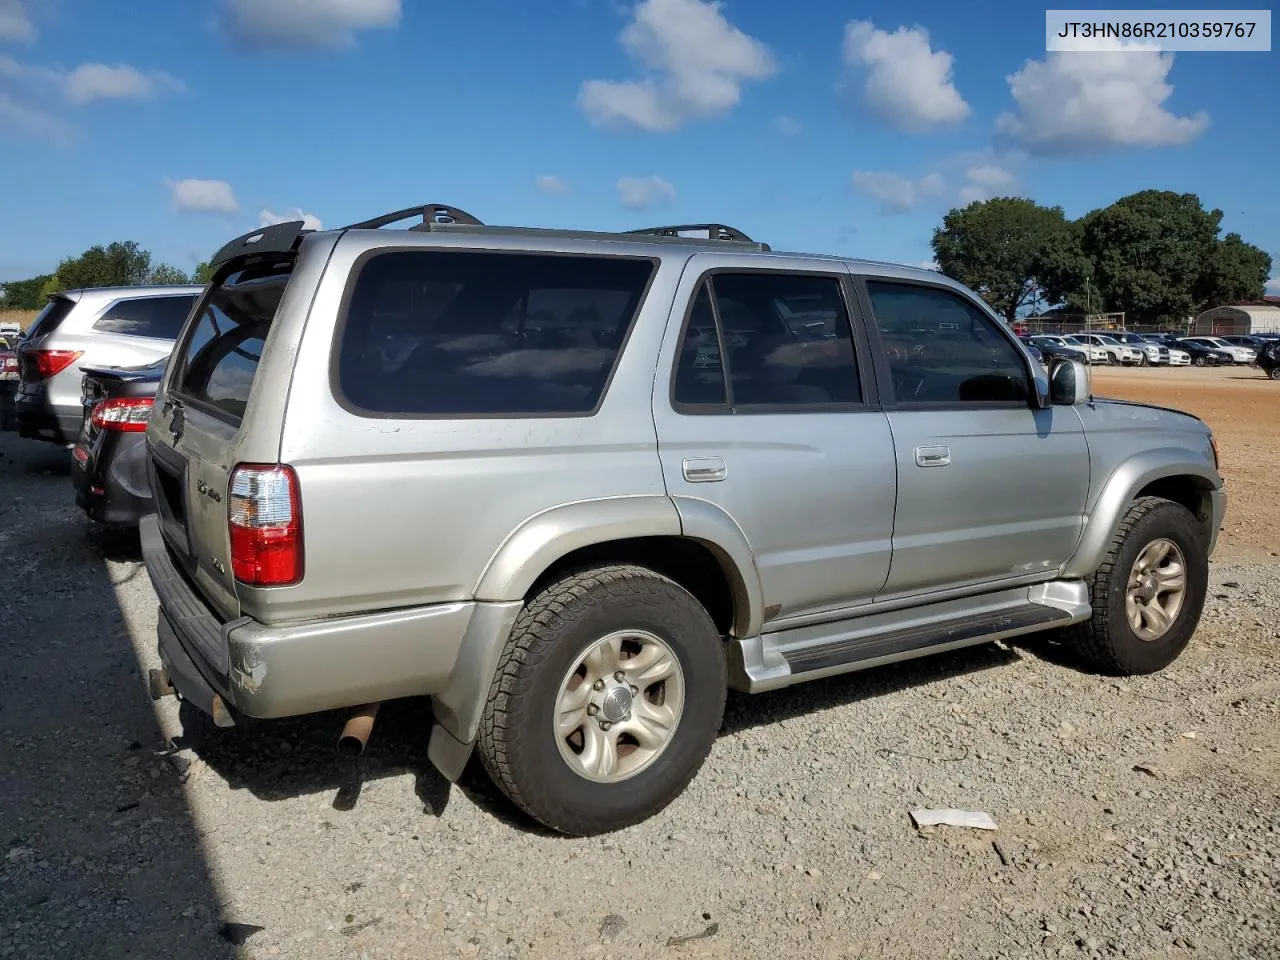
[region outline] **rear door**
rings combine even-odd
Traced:
[[[173,555],[209,602],[227,620],[240,614],[230,554],[227,502],[229,475],[244,454],[241,438],[270,331],[293,268],[292,256],[235,270],[206,290],[171,358],[148,434],[152,488],[164,537]],[[258,436],[257,448],[273,463],[280,443],[278,421]]]
[[[856,317],[848,274],[843,263],[770,258],[769,269],[713,254],[700,254],[689,260],[676,299],[681,313],[672,319],[655,383],[653,406],[665,485],[688,526],[690,513],[707,501],[739,527],[756,558],[767,622],[825,615],[872,600],[888,575],[896,483],[892,440],[884,412],[878,406],[865,341]]]

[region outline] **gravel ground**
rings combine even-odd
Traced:
[[[145,668],[154,665],[155,600],[133,544],[95,538],[72,505],[65,452],[0,434],[0,826],[0,957],[617,957],[1280,957],[1280,666],[1280,561],[1264,552],[1229,554],[1213,564],[1211,598],[1201,630],[1184,656],[1162,675],[1121,681],[1080,672],[1052,638],[972,649],[757,697],[732,696],[722,735],[698,778],[666,814],[603,840],[550,836],[523,819],[475,772],[451,788],[424,757],[429,706],[406,701],[384,708],[364,759],[340,762],[333,749],[342,717],[329,715],[222,734],[168,700],[153,706],[145,691]],[[925,805],[990,811],[998,832],[913,827],[908,812]]]

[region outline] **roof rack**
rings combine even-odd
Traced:
[[[681,237],[684,233],[694,231],[705,233],[708,240],[724,240],[751,243],[756,242],[742,231],[727,225],[716,223],[701,223],[643,228],[627,231],[627,233],[669,237]]]
[[[377,229],[418,216],[422,217],[422,223],[410,229],[430,229],[430,224],[441,224],[454,223],[481,226],[485,225],[478,218],[458,208],[445,204],[425,204],[393,212],[371,219],[347,225],[344,229]]]

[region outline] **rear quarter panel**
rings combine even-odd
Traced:
[[[649,401],[658,349],[685,254],[660,262],[601,406],[593,416],[557,418],[377,419],[354,414],[338,404],[329,381],[330,355],[345,289],[357,258],[372,246],[386,247],[386,238],[351,232],[339,243],[320,283],[296,356],[279,457],[296,469],[301,486],[306,572],[299,586],[270,591],[257,615],[268,620],[312,617],[471,599],[499,550],[526,521],[570,504],[634,497],[665,498]],[[483,245],[491,249],[531,249],[517,238],[408,234],[403,246]],[[555,247],[558,252],[601,253],[600,244],[567,240]]]

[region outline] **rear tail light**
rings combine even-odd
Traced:
[[[236,580],[251,586],[285,586],[300,582],[303,572],[303,549],[299,487],[296,473],[289,465],[239,465],[232,473],[229,486],[228,509],[232,568]]]
[[[0,357],[0,367],[6,372],[12,372],[19,370],[19,363],[16,355],[10,354],[6,354]]]
[[[34,350],[27,353],[28,358],[34,366],[38,379],[48,379],[61,372],[82,355],[82,351],[58,350]]]
[[[145,432],[153,406],[153,398],[116,398],[97,402],[92,409],[91,420],[93,426],[105,430],[123,432]]]

